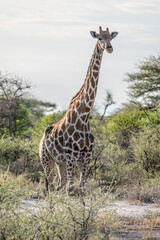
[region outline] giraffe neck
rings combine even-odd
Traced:
[[[82,119],[82,121],[88,121],[88,119],[90,112],[93,107],[97,91],[98,82],[100,69],[103,52],[98,42],[97,43],[94,52],[90,61],[89,67],[87,73],[85,81],[80,90],[72,99],[70,103],[69,107],[67,111],[67,114],[73,123],[73,118],[77,118],[78,117]]]

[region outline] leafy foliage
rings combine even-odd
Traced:
[[[0,164],[1,168],[5,169],[9,168],[11,172],[17,175],[24,173],[26,173],[30,179],[34,180],[39,180],[40,175],[39,172],[42,168],[39,160],[38,147],[35,142],[25,139],[17,138],[11,139],[13,138],[5,138],[0,140]]]
[[[31,86],[28,82],[22,81],[24,80],[19,77],[12,74],[10,74],[2,75],[0,72],[0,121],[1,127],[2,129],[4,128],[4,132],[3,129],[2,134],[7,133],[5,134],[9,134],[10,137],[15,137],[17,133],[17,121],[19,118],[20,114],[22,118],[22,106],[20,106],[22,102],[22,99],[27,95],[29,90]]]
[[[153,130],[145,129],[144,132],[139,133],[138,136],[134,137],[133,138],[132,144],[135,161],[137,161],[148,173],[155,174],[155,173],[160,171],[160,161],[159,163],[160,155],[160,136]]]
[[[139,64],[138,65],[138,72],[130,74],[127,74],[128,77],[126,81],[129,83],[129,96],[133,99],[137,100],[137,98],[146,105],[146,104],[152,106],[150,107],[155,107],[160,100],[160,56],[156,57],[152,56],[147,59]]]
[[[108,193],[102,194],[101,190],[93,190],[92,185],[86,192],[86,196],[75,198],[68,197],[66,194],[62,193],[52,195],[48,198],[42,199],[38,201],[30,200],[28,199],[29,195],[29,190],[25,184],[22,189],[21,181],[25,178],[22,176],[16,179],[10,175],[0,175],[0,181],[4,181],[3,186],[0,186],[0,230],[0,238],[3,239],[64,239],[72,240],[77,239],[81,240],[88,239],[109,239],[109,235],[116,230],[119,224],[115,217],[114,213],[110,211],[107,211],[108,201]],[[103,206],[103,210],[103,218],[99,217],[99,213]],[[105,210],[104,208],[105,203]]]

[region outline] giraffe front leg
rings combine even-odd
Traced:
[[[66,162],[67,176],[68,187],[67,185],[68,189],[68,191],[71,191],[75,188],[73,186],[74,182],[73,178],[74,172],[74,160],[72,158],[68,158]]]
[[[58,191],[64,188],[67,182],[67,174],[66,163],[62,163],[64,164],[57,164],[58,172],[60,181],[60,185],[57,189]]]
[[[81,170],[80,181],[80,185],[78,186],[83,187],[86,181],[87,177],[88,169],[91,159],[92,159],[90,155],[89,157],[85,158],[83,162],[82,163]]]

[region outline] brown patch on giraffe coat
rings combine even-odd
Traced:
[[[64,122],[61,126],[62,133],[63,132],[64,132],[66,128],[66,126]]]
[[[87,92],[86,97],[86,102],[90,101],[89,100],[89,96]]]
[[[75,151],[79,151],[79,147],[78,147],[77,143],[74,143],[73,146],[73,148]]]
[[[101,56],[100,54],[97,58],[101,63]]]
[[[98,71],[99,69],[99,67],[95,65],[94,66],[93,70],[94,70]]]
[[[99,66],[99,62],[98,57],[95,63]]]
[[[56,148],[50,147],[48,148],[49,152],[50,152],[56,157],[58,155],[55,149]],[[49,153],[48,156],[50,156]]]
[[[93,101],[91,101],[87,104],[92,108],[93,104]]]
[[[57,139],[58,137],[58,129],[55,129],[54,134],[54,138]]]
[[[100,48],[96,47],[98,48],[96,50],[99,55],[101,51]]]
[[[71,122],[72,116],[70,110],[69,112],[68,110],[67,115],[68,122]]]
[[[59,136],[62,136],[63,134],[62,130],[59,131]]]
[[[58,142],[54,144],[56,145],[55,146],[58,152],[61,153],[63,152],[63,148]]]
[[[72,113],[72,123],[76,123],[75,122],[77,118],[77,114],[75,110],[73,110]]]
[[[92,92],[92,89],[89,89],[89,96]]]
[[[88,112],[90,111],[90,107],[89,107],[85,105],[84,104],[83,112],[89,113]]]
[[[80,137],[83,138],[84,138],[84,133],[80,133]]]
[[[81,135],[77,132],[75,132],[73,136],[74,140],[77,141],[79,140],[80,136]]]
[[[72,167],[73,164],[71,162],[67,165],[70,167]]]
[[[51,135],[52,129],[53,131],[54,126],[50,126],[46,128],[45,131],[45,137],[47,137],[50,133]]]
[[[78,152],[74,152],[74,156],[77,160],[79,156],[79,149]]]
[[[94,90],[90,96],[90,99],[93,100],[95,96],[94,92]]]
[[[65,132],[64,137],[65,140],[68,139],[68,132]]]
[[[81,114],[83,113],[83,107],[84,103],[81,103],[81,104],[78,110],[78,113]]]
[[[72,149],[72,145],[73,141],[71,137],[70,137],[67,142],[65,146]]]
[[[88,130],[88,126],[86,124],[85,127],[84,131],[87,132]],[[86,134],[86,133],[85,132],[85,134]]]
[[[90,107],[86,106],[86,104],[85,103],[81,104],[81,105],[78,111],[80,113],[78,114],[86,113],[90,111]]]
[[[90,142],[93,143],[94,141],[94,136],[91,132],[90,134]]]
[[[81,118],[83,122],[87,119],[87,114],[85,115],[83,115],[79,118]]]
[[[81,151],[84,147],[84,139],[80,139],[82,140],[78,141],[79,147],[80,145],[80,149]]]
[[[95,87],[95,81],[93,77],[91,79],[91,84],[94,89]],[[89,102],[89,98],[88,101],[86,102]]]
[[[58,140],[61,145],[63,146],[63,136],[59,136]]]
[[[69,150],[67,147],[66,152],[68,155],[71,155],[72,151],[73,150],[69,148]]]
[[[68,134],[71,136],[74,132],[75,130],[74,126],[69,126],[68,130]]]
[[[58,144],[59,146],[59,143],[57,139],[56,138],[54,142],[55,144],[56,149]]]
[[[96,79],[98,76],[98,72],[95,72],[94,70],[93,75]]]
[[[89,144],[89,134],[87,132],[85,135],[85,140],[87,147]]]
[[[76,124],[76,129],[81,130],[83,130],[83,125],[80,120],[79,118]]]
[[[51,143],[51,141],[50,140],[46,140],[46,144],[48,147]]]

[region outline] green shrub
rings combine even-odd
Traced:
[[[139,163],[147,172],[148,173],[154,174],[158,171],[160,171],[160,140],[159,136],[155,130],[149,129],[147,128],[145,131],[141,132],[136,136],[132,138],[132,146],[135,162]]]
[[[30,140],[26,139],[18,138],[11,139],[13,138],[3,138],[5,139],[0,139],[0,164],[3,169],[7,169],[9,167],[10,171],[16,175],[20,175],[20,174],[24,173],[28,174],[29,179],[31,176],[32,180],[38,180],[40,176],[38,171],[42,170],[42,168],[40,163],[38,151],[38,145],[34,142]]]
[[[65,112],[60,112],[60,111],[56,113],[54,113],[52,114],[47,116],[41,117],[41,119],[35,122],[34,126],[32,130],[32,138],[34,138],[38,139],[39,143],[43,135],[45,129],[49,126],[57,122],[64,116]]]
[[[22,193],[22,189],[15,183],[16,179],[13,184],[10,183],[4,184],[3,188],[5,188],[5,195],[2,190],[3,202],[0,204],[4,211],[0,211],[0,239],[5,239],[9,240],[14,239],[36,239],[41,240],[45,239],[49,240],[54,239],[76,240],[93,239],[109,239],[109,235],[118,227],[118,221],[115,217],[115,214],[110,211],[107,211],[108,201],[108,193],[104,194],[99,190],[95,190],[91,187],[85,191],[85,195],[77,198],[73,197],[69,197],[63,193],[58,193],[51,194],[49,198],[48,197],[40,201],[27,200],[28,193]],[[16,200],[14,203],[14,197]]]
[[[146,180],[142,179],[143,180],[138,182],[138,180],[127,185],[118,187],[116,191],[117,195],[118,195],[123,198],[126,198],[130,200],[135,201],[137,200],[141,202],[147,202],[156,203],[160,203],[160,180],[159,178],[155,179],[157,178],[153,179]]]

